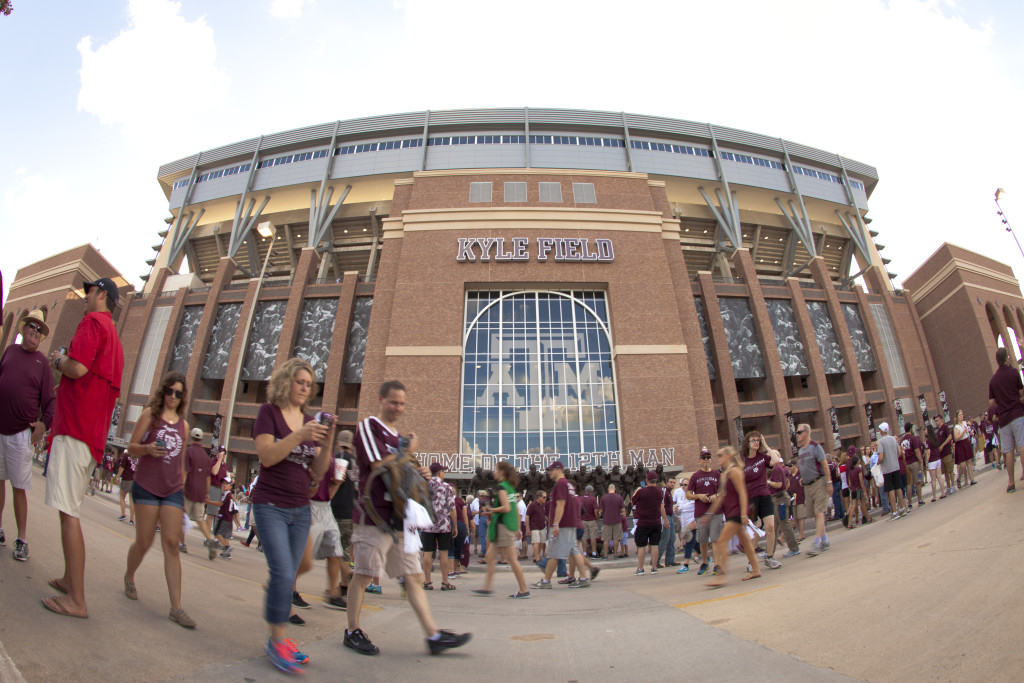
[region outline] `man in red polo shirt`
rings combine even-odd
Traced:
[[[84,284],[87,311],[71,340],[66,357],[57,350],[50,355],[53,366],[61,376],[57,392],[56,411],[51,430],[53,438],[47,472],[45,503],[59,510],[65,568],[63,576],[49,582],[51,587],[64,594],[42,599],[44,607],[57,614],[82,618],[88,617],[84,589],[85,543],[79,518],[81,506],[92,470],[102,459],[113,408],[119,396],[123,367],[123,351],[111,315],[120,296],[116,284],[107,277]]]

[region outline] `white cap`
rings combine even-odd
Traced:
[[[879,431],[888,433],[889,431],[889,424],[886,422],[881,422],[878,427]]]

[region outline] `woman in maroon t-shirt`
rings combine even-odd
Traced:
[[[721,571],[714,572],[720,577],[726,574],[728,554],[728,542],[737,534],[752,569],[742,580],[757,579],[761,574],[754,544],[747,532],[746,526],[749,521],[747,512],[748,508],[747,491],[744,479],[744,464],[742,456],[731,445],[718,450],[719,465],[722,470],[718,494],[708,511],[698,520],[698,524],[707,524],[713,515],[720,511],[724,513],[726,521],[714,548],[714,557]],[[725,585],[724,578],[717,578],[706,584],[710,588],[719,588]]]
[[[774,507],[772,500],[772,490],[768,483],[770,464],[769,448],[762,434],[753,429],[744,437],[743,460],[744,478],[753,519],[761,518],[766,536],[766,566],[770,569],[778,569],[781,565],[774,557],[776,538]]]
[[[182,535],[184,501],[183,497],[185,436],[190,430],[183,414],[187,396],[184,376],[176,371],[165,375],[136,424],[127,450],[130,455],[138,457],[132,488],[132,496],[136,511],[136,539],[129,549],[124,584],[125,596],[133,600],[139,599],[133,578],[153,541],[158,523],[161,529],[161,544],[164,556],[164,569],[171,606],[169,618],[187,628],[195,628],[196,623],[181,607],[181,570],[179,547]]]
[[[315,389],[314,370],[306,360],[296,357],[288,360],[272,375],[268,388],[268,402],[260,407],[253,429],[255,447],[260,461],[259,482],[252,495],[253,510],[268,566],[270,577],[265,595],[265,618],[269,625],[270,633],[265,649],[272,663],[286,673],[298,673],[309,659],[284,638],[292,604],[294,582],[307,542],[311,521],[309,501],[311,490],[317,488],[329,464],[330,449],[321,445],[333,443],[334,420],[329,429],[304,412]]]

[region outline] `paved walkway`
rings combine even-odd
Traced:
[[[747,680],[832,680],[850,677],[876,681],[937,680],[1019,680],[1024,654],[1018,646],[1023,625],[1018,586],[1024,551],[1024,493],[1005,495],[1005,474],[986,471],[978,476],[978,485],[896,521],[882,521],[857,530],[831,529],[832,550],[817,557],[799,556],[751,584],[738,582],[743,561],[732,557],[731,586],[710,592],[696,573],[634,576],[635,560],[601,563],[602,576],[590,588],[534,591],[532,600],[511,601],[503,597],[515,589],[510,573],[498,574],[495,597],[480,598],[469,591],[483,583],[479,570],[457,580],[458,591],[431,593],[429,599],[441,627],[473,632],[473,640],[464,648],[433,658],[426,655],[422,632],[394,582],[385,580],[383,596],[368,596],[361,624],[383,653],[374,659],[360,656],[340,646],[346,616],[317,602],[326,582],[322,563],[300,579],[300,588],[314,607],[301,613],[309,625],[288,630],[312,659],[305,680],[453,680],[498,676],[520,680],[610,681]],[[170,622],[159,547],[152,548],[137,576],[140,601],[127,601],[120,590],[125,557],[135,529],[117,521],[116,499],[103,493],[86,499],[82,516],[88,550],[87,572],[88,620],[67,619],[45,612],[38,600],[51,593],[45,580],[62,572],[57,513],[41,504],[45,483],[37,470],[29,496],[31,559],[21,564],[10,557],[15,519],[9,505],[4,514],[8,540],[0,561],[0,681],[183,680],[260,681],[281,679],[263,655],[262,589],[267,567],[260,552],[239,547],[232,561],[207,561],[196,533],[188,541],[194,552],[183,557],[183,605],[200,625],[193,633]],[[527,578],[535,581],[540,571],[528,565]]]

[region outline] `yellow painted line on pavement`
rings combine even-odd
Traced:
[[[742,593],[709,599],[674,605],[674,608],[683,609],[694,606],[722,601],[746,596],[772,589],[778,587],[782,584],[778,584]]]

